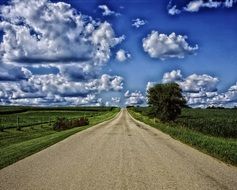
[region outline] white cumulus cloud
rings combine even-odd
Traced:
[[[126,91],[124,95],[125,99],[126,99],[125,101],[125,105],[135,106],[140,105],[145,105],[146,103],[146,96],[143,95],[142,92],[138,91],[130,92],[131,91]]]
[[[175,5],[170,8],[168,8],[168,13],[171,15],[176,15],[181,13],[181,12],[178,8],[177,10],[177,6]]]
[[[166,83],[178,81],[182,81],[183,79],[183,77],[181,73],[181,70],[172,70],[174,71],[164,73],[162,81],[164,83]]]
[[[219,79],[217,77],[208,75],[209,74],[195,74],[195,73],[185,77],[181,72],[181,70],[172,70],[174,71],[164,73],[162,80],[162,83],[168,83],[175,82],[181,87],[183,95],[187,101],[187,104],[192,107],[199,107],[204,108],[210,106],[215,106],[232,107],[237,106],[237,83],[228,88],[225,92],[220,92],[218,88]],[[152,87],[157,83],[160,83],[158,82],[148,82],[146,88],[147,90]]]
[[[110,101],[106,101],[105,105],[108,106],[120,106],[121,100],[121,98],[119,97],[111,97],[111,100]]]
[[[130,58],[131,58],[131,54],[122,49],[118,50],[120,51],[117,51],[116,55],[116,59],[120,62],[123,62]]]
[[[169,35],[164,34],[160,33],[157,31],[152,31],[147,37],[143,38],[143,47],[144,51],[148,53],[152,58],[160,58],[158,59],[164,60],[170,58],[183,58],[188,54],[194,54],[198,49],[198,45],[193,46],[195,47],[190,46],[186,40],[187,40],[187,36],[177,35],[174,32]]]
[[[112,76],[102,73],[101,69],[109,60],[112,54],[111,49],[122,42],[126,36],[117,37],[111,24],[106,21],[96,21],[91,17],[80,13],[69,4],[64,2],[52,2],[48,0],[12,0],[8,4],[0,6],[0,13],[1,17],[0,24],[0,31],[4,34],[0,46],[0,104],[54,105],[89,104],[101,104],[102,100],[99,96],[102,91],[119,91],[123,89],[123,78],[119,76]],[[31,69],[36,70],[36,67],[42,74],[32,72]],[[50,73],[44,74],[45,70]],[[53,67],[56,71],[52,72]]]
[[[186,4],[186,6],[179,8],[178,10],[177,5],[172,5],[172,1],[169,2],[168,7],[168,13],[172,15],[180,14],[180,13],[184,11],[189,12],[199,12],[202,8],[206,8],[213,9],[222,7],[223,8],[230,8],[234,6],[237,2],[237,0],[223,0],[225,1],[211,0],[206,1],[202,0],[193,0],[189,1],[190,2]]]
[[[2,55],[2,59],[6,62],[39,63],[49,63],[60,62],[64,63],[71,62],[80,62],[87,61],[96,64],[101,64],[106,62],[110,57],[110,49],[121,42],[124,38],[124,36],[118,37],[115,36],[112,26],[107,22],[95,22],[91,17],[80,14],[68,4],[62,2],[54,3],[44,0],[32,1],[34,0],[15,0],[9,5],[1,6],[0,10],[2,16],[2,20],[0,24],[0,30],[4,31],[3,41],[0,46],[0,54]]]
[[[220,2],[210,0],[207,2],[202,1],[204,0],[195,0],[190,2],[189,2],[185,8],[184,6],[184,10],[190,12],[197,12],[201,9],[200,8],[204,7],[209,8],[215,8],[220,7],[222,3]]]
[[[107,16],[114,15],[119,16],[120,14],[115,12],[115,11],[110,10],[108,6],[106,5],[100,5],[97,7],[103,11],[102,14],[103,16]]]
[[[180,85],[183,91],[183,95],[184,95],[187,101],[188,105],[192,106],[193,107],[198,107],[217,106],[232,107],[237,105],[237,84],[236,84],[232,86],[225,92],[219,92],[218,87],[219,79],[216,77],[211,76],[207,74],[203,74],[199,75],[194,73],[184,78],[180,70],[173,70],[173,71],[165,73],[163,76],[162,82],[164,83],[171,82],[175,82]]]
[[[131,21],[133,22],[132,25],[133,26],[137,28],[139,28],[147,23],[148,22],[144,20],[139,18],[137,18]]]
[[[56,102],[59,104],[66,104],[70,102],[65,102],[65,100],[74,98],[78,98],[82,101],[84,98],[93,97],[97,98],[98,94],[103,91],[119,91],[123,89],[123,78],[118,76],[111,76],[104,73],[100,78],[96,79],[91,79],[83,82],[79,81],[71,81],[67,78],[58,73],[57,75],[51,74],[46,75],[32,75],[28,80],[24,80],[20,82],[16,83],[2,82],[0,84],[1,94],[0,98],[0,102],[8,102],[13,104],[16,103],[18,99],[28,99],[29,101],[38,99],[42,102],[51,100],[53,104]]]
[[[173,71],[165,73],[164,73],[163,77],[162,82],[165,83],[175,82],[179,84],[183,91],[188,92],[196,92],[203,91],[212,92],[217,90],[217,85],[219,81],[219,79],[206,74],[199,75],[194,73],[194,74],[187,76],[186,78],[182,76],[181,71],[179,70],[173,70]]]

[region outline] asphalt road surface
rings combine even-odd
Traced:
[[[74,189],[79,190],[107,190],[128,189],[133,190],[142,189],[146,190],[173,189],[189,190],[214,189],[237,189],[237,168],[226,164],[200,152],[162,133],[158,130],[148,126],[131,118],[127,111],[124,108],[115,119],[98,125],[76,134],[46,149],[24,159],[12,165],[0,170],[0,189],[19,190],[24,189],[35,190],[39,189],[46,190]]]

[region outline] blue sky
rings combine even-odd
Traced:
[[[0,49],[0,103],[4,105],[50,105],[54,106],[69,105],[146,105],[146,89],[156,83],[177,82],[182,88],[189,105],[196,107],[205,107],[210,105],[232,107],[237,105],[237,34],[237,0],[188,0],[184,1],[178,0],[169,1],[165,0],[158,1],[152,0],[113,0],[103,1],[83,0],[53,1],[45,0],[29,1],[23,0],[5,1],[1,1],[0,38],[2,42]],[[35,7],[34,11],[31,7]]]

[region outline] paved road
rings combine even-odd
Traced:
[[[223,163],[173,139],[157,130],[134,120],[130,117],[126,110],[122,110],[120,114],[113,120],[96,126],[72,136],[44,150],[18,162],[10,166],[0,170],[0,189],[3,190],[7,189],[12,190],[31,189],[57,190],[64,189],[88,190],[95,189],[93,190],[142,189],[149,189],[153,190],[166,189],[187,189],[191,190],[212,189],[237,189],[237,168]]]

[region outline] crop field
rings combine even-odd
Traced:
[[[178,125],[180,127],[188,128],[208,135],[227,138],[237,138],[237,109],[194,109],[184,108],[183,110],[182,108],[182,113],[175,122],[176,123],[170,123],[170,125],[174,126]],[[149,108],[144,107],[140,107],[136,108],[132,108],[134,111],[142,113],[144,115],[149,115]]]
[[[109,119],[113,117],[118,113],[119,109],[111,107],[106,108],[104,107],[100,107],[64,108],[47,108],[13,107],[0,107],[0,119],[1,123],[0,140],[0,168],[4,167],[16,161],[36,152],[57,142],[75,133],[85,129],[98,123]],[[62,131],[55,131],[53,128],[58,117],[59,118],[65,118],[70,120],[77,119],[81,118],[81,117],[89,119],[89,125],[77,127],[69,129]]]
[[[237,109],[183,109],[182,111],[182,115],[178,118],[177,123],[185,127],[198,131],[202,133],[207,134],[214,136],[224,137],[229,138],[237,138]]]

